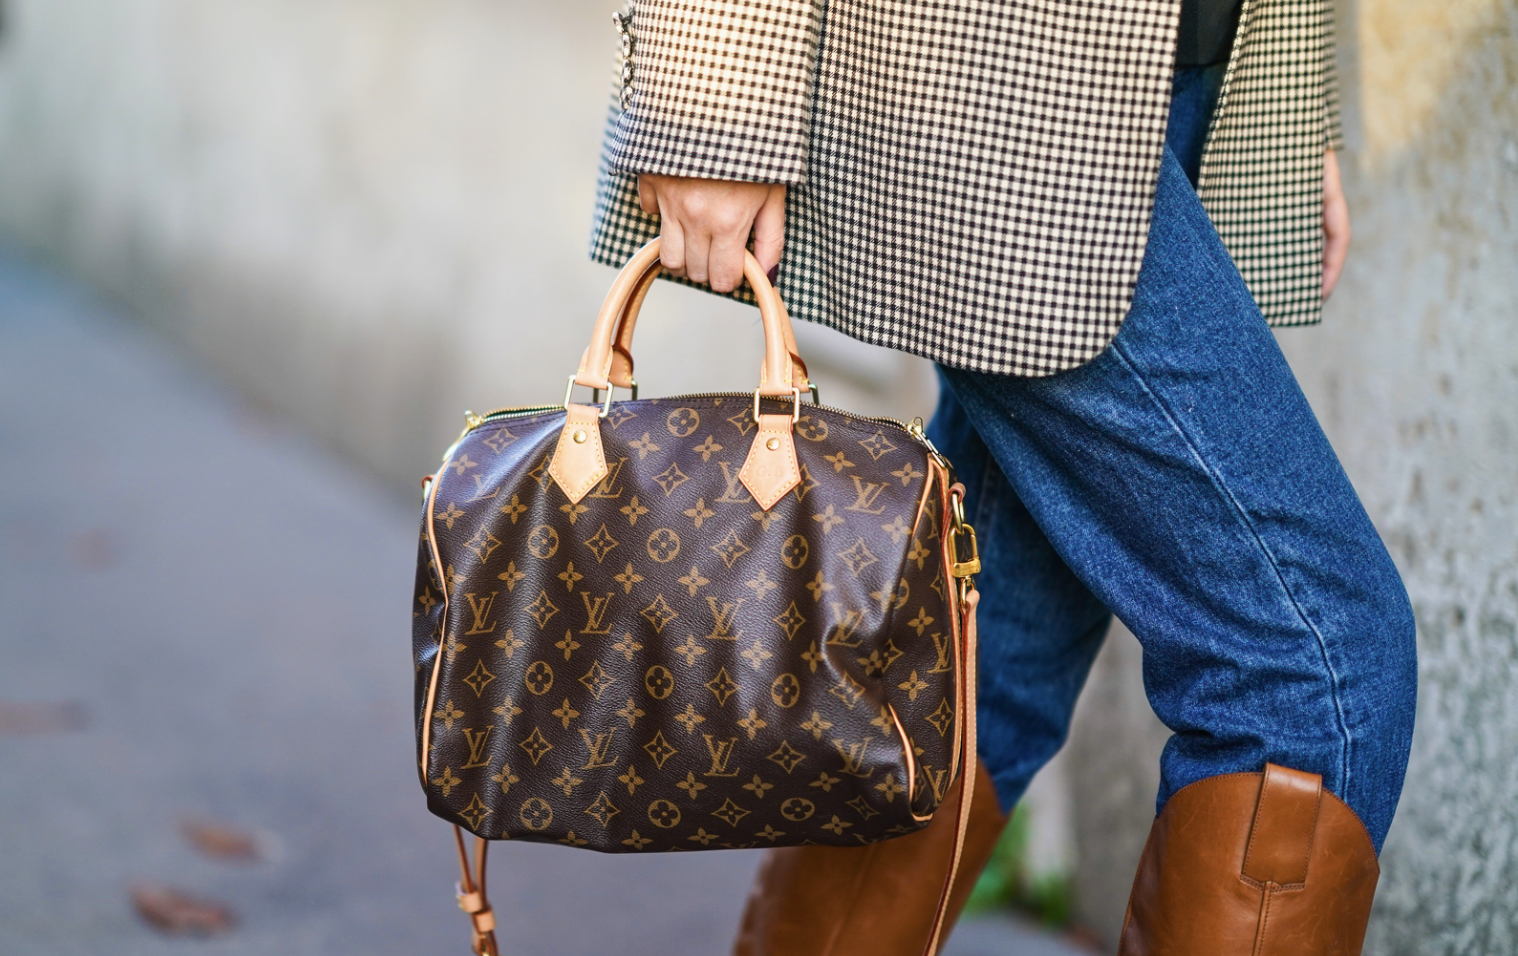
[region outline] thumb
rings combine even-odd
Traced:
[[[754,225],[754,254],[761,267],[772,279],[780,261],[784,243],[784,226],[786,186],[774,185],[770,190],[756,217]]]

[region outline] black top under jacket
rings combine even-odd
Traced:
[[[1242,0],[1182,0],[1178,36],[1176,63],[1177,68],[1207,66],[1227,62],[1239,19]]]

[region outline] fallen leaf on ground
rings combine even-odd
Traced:
[[[111,532],[101,528],[95,528],[83,532],[74,537],[71,550],[76,565],[80,570],[94,572],[109,570],[119,562],[120,550],[115,537]]]
[[[1069,928],[1065,934],[1065,941],[1078,948],[1093,953],[1101,953],[1106,951],[1106,947],[1100,935],[1090,928],[1078,925]]]
[[[15,736],[44,735],[82,730],[88,724],[88,714],[83,704],[75,701],[55,702],[0,702],[0,735]]]
[[[203,819],[187,819],[182,825],[182,832],[194,847],[207,856],[230,860],[253,861],[260,857],[257,838],[253,833],[226,823]]]
[[[204,935],[224,933],[231,929],[235,921],[232,911],[223,904],[190,895],[162,884],[140,883],[133,886],[130,891],[133,902],[144,921],[166,933]]]

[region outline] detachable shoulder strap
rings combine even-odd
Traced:
[[[961,741],[960,773],[958,782],[959,800],[956,812],[956,835],[954,848],[927,944],[923,956],[935,956],[943,937],[952,895],[962,858],[970,819],[970,812],[977,772],[977,726],[976,722],[977,650],[976,609],[979,599],[978,591],[972,587],[967,591],[962,608],[964,677],[962,684],[961,712],[966,722]]]

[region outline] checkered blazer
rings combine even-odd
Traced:
[[[982,372],[1038,376],[1070,369],[1098,355],[1116,334],[1128,308],[1143,256],[1169,105],[1179,0],[636,0],[616,20],[623,51],[603,155],[592,241],[593,259],[618,266],[658,231],[658,220],[638,208],[636,173],[787,183],[786,243],[778,284],[792,313],[870,342]],[[1322,152],[1339,140],[1329,0],[1244,0],[1239,29],[1202,166],[1200,196],[1262,310],[1274,325],[1309,323],[1320,319]]]

